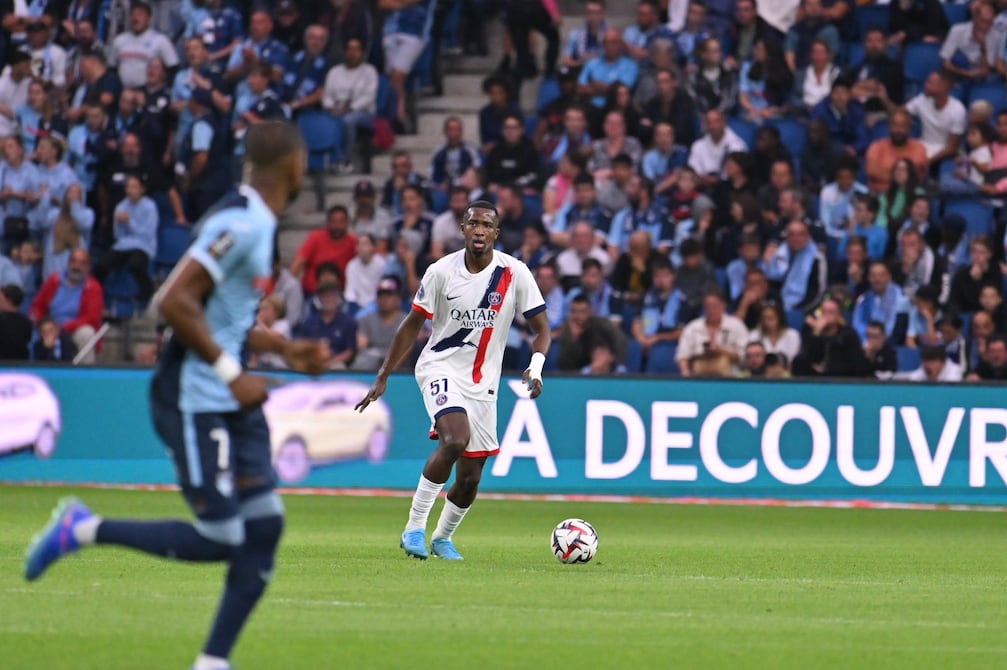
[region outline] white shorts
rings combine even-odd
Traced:
[[[500,452],[497,436],[497,400],[477,400],[461,394],[449,378],[439,375],[433,375],[418,382],[427,412],[431,419],[430,438],[436,440],[438,436],[435,429],[437,420],[444,414],[461,411],[467,415],[470,429],[470,439],[463,455],[470,458],[475,458],[492,456]]]
[[[385,72],[397,71],[408,75],[421,55],[426,45],[420,37],[406,33],[393,33],[383,37],[382,43],[385,54]]]

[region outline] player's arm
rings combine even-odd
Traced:
[[[373,385],[364,398],[354,408],[359,411],[363,411],[371,402],[375,401],[384,393],[388,375],[399,366],[401,362],[412,349],[421,330],[426,320],[426,316],[418,311],[412,310],[401,323],[397,330],[387,356],[381,367],[378,371]]]
[[[552,334],[545,311],[541,311],[526,320],[534,335],[531,346],[532,352],[531,362],[523,375],[523,382],[528,385],[531,399],[537,398],[542,393],[542,367],[545,361],[545,357],[551,346]]]
[[[153,299],[153,303],[181,343],[214,368],[215,373],[230,389],[234,397],[242,407],[255,407],[267,399],[265,378],[250,375],[243,370],[240,363],[224,351],[213,339],[202,307],[214,287],[213,278],[201,264],[187,255],[182,259]]]

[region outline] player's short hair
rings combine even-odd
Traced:
[[[293,154],[306,151],[303,138],[297,126],[285,121],[265,121],[253,125],[248,129],[244,139],[246,151],[246,159],[253,167],[262,168],[275,166],[278,162]]]
[[[492,211],[495,216],[500,216],[494,204],[487,200],[481,199],[469,203],[466,209],[468,210],[477,209],[484,209]]]

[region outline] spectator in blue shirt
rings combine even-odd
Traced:
[[[464,131],[463,124],[460,118],[456,116],[450,116],[444,121],[443,128],[445,142],[435,150],[431,159],[430,179],[434,188],[443,191],[458,183],[464,173],[471,167],[480,167],[481,161],[478,148],[464,140],[463,135]]]
[[[239,157],[244,155],[244,146],[243,139],[248,127],[262,121],[286,119],[286,110],[274,91],[269,88],[271,65],[261,61],[254,65],[245,81],[245,91],[238,96],[236,100],[232,128],[234,135],[234,154]]]
[[[70,132],[68,140],[68,160],[78,179],[86,191],[91,192],[95,185],[99,166],[108,159],[110,153],[106,140],[113,139],[107,129],[107,117],[103,107],[99,105],[88,105],[83,124],[76,125]]]
[[[77,174],[62,160],[65,143],[53,137],[44,137],[39,139],[36,153],[37,163],[36,169],[39,180],[39,188],[40,198],[34,210],[33,215],[47,216],[50,210],[58,209],[69,186],[78,183]]]
[[[398,121],[405,126],[409,123],[406,107],[407,97],[405,82],[428,43],[437,0],[404,0],[391,4],[399,9],[386,18],[383,28],[382,44],[385,58],[385,67],[391,88],[398,94]]]
[[[210,105],[216,112],[225,113],[232,111],[233,99],[225,93],[225,84],[220,74],[213,69],[208,60],[207,47],[199,37],[186,40],[184,48],[188,67],[181,70],[175,75],[171,92],[171,108],[177,116],[177,125],[174,151],[179,151],[192,126],[193,116],[189,108],[189,101],[196,90],[203,90],[209,95]]]
[[[845,244],[849,234],[861,237],[865,240],[868,258],[872,260],[883,260],[888,242],[888,231],[876,224],[879,208],[879,201],[874,195],[858,195],[854,202],[853,216],[849,233],[841,239],[837,253],[840,258],[845,257]]]
[[[330,60],[326,53],[326,47],[328,40],[328,31],[324,26],[312,25],[304,31],[304,49],[293,56],[287,66],[283,79],[283,100],[288,103],[292,113],[304,109],[314,109],[320,106],[326,77],[331,65]]]
[[[26,154],[30,156],[34,154],[38,139],[55,134],[65,138],[68,132],[66,123],[62,116],[55,113],[47,86],[40,80],[36,79],[29,84],[27,102],[14,110],[17,123],[20,127]]]
[[[604,107],[605,97],[610,84],[619,81],[632,89],[635,85],[638,77],[638,67],[635,61],[624,54],[625,46],[621,35],[616,29],[606,29],[603,35],[603,47],[602,54],[589,61],[581,72],[578,82],[582,94],[591,96],[591,102],[597,107]]]
[[[543,297],[546,307],[546,315],[551,329],[555,331],[562,326],[565,318],[565,306],[564,295],[559,283],[557,267],[551,262],[539,264],[535,271],[536,283]]]
[[[30,209],[36,205],[40,198],[41,186],[35,165],[26,159],[23,141],[19,134],[7,138],[4,143],[4,152],[5,162],[0,165],[0,220],[9,217],[26,217]]]
[[[854,211],[854,197],[868,193],[866,186],[856,181],[856,175],[860,165],[854,156],[843,155],[836,161],[834,171],[834,180],[826,185],[819,194],[819,218],[828,236],[838,239],[846,236]]]
[[[613,290],[606,278],[601,264],[597,259],[589,257],[583,260],[579,285],[572,288],[566,296],[564,312],[568,311],[571,303],[576,296],[584,296],[590,301],[594,315],[612,319]]]
[[[849,83],[840,77],[833,84],[829,95],[811,109],[811,118],[823,120],[828,127],[830,136],[833,142],[845,148],[850,154],[862,155],[869,143],[863,108],[858,101],[852,100]]]
[[[601,0],[587,0],[584,5],[585,24],[571,29],[561,57],[561,65],[570,68],[579,68],[595,57],[600,54],[602,46],[602,35],[606,28],[605,17],[605,3]]]
[[[328,343],[331,353],[328,363],[329,369],[346,369],[356,353],[356,323],[351,316],[341,309],[341,297],[338,283],[326,282],[319,285],[316,292],[318,310],[311,312],[297,328],[295,333],[298,337],[314,339],[324,339]]]
[[[675,276],[673,267],[667,258],[662,257],[654,262],[652,272],[652,286],[645,294],[642,311],[632,324],[632,336],[639,342],[645,354],[656,344],[662,342],[677,342],[681,333],[684,314],[685,296],[675,286]]]
[[[263,9],[258,9],[252,12],[249,21],[249,37],[231,51],[224,78],[230,82],[238,82],[235,94],[240,96],[245,85],[242,81],[257,62],[265,62],[271,66],[271,83],[276,86],[281,82],[289,59],[287,47],[271,36],[273,23],[269,13]]]
[[[75,181],[67,189],[58,207],[46,209],[43,215],[38,209],[31,221],[33,233],[42,237],[43,243],[43,256],[42,273],[44,277],[65,271],[71,252],[75,249],[88,249],[95,220],[95,212],[84,204],[84,196],[80,184]]]
[[[865,339],[868,324],[875,321],[884,324],[886,337],[893,346],[898,346],[903,343],[908,327],[910,305],[902,290],[892,279],[891,273],[886,263],[880,259],[870,262],[868,273],[868,281],[870,289],[858,298],[854,306],[852,324],[861,340]]]
[[[695,63],[695,51],[701,41],[710,37],[716,37],[708,21],[706,4],[698,0],[691,0],[688,4],[685,23],[681,30],[674,34],[674,41],[679,60],[678,64],[681,68]]]
[[[158,218],[157,208],[153,201],[145,195],[145,186],[138,175],[130,175],[126,182],[126,198],[116,206],[114,215],[115,233],[115,244],[94,267],[94,276],[103,284],[109,273],[114,269],[125,265],[138,284],[141,301],[147,301],[153,293],[153,283],[149,273],[149,264],[156,254]]]
[[[654,0],[639,0],[636,9],[636,23],[627,27],[623,32],[623,38],[626,44],[628,55],[638,61],[644,61],[649,57],[648,47],[650,40],[664,30],[659,21],[659,8]]]
[[[510,93],[506,82],[498,77],[490,77],[483,83],[483,89],[489,99],[488,103],[479,112],[479,130],[481,150],[484,155],[488,155],[495,145],[503,140],[503,132],[502,127],[505,118],[511,115],[517,115],[523,119],[522,113],[518,105],[510,99]]]

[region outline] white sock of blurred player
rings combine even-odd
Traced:
[[[421,475],[415,492],[412,501],[409,518],[405,530],[425,529],[431,509],[444,484],[434,483]]]
[[[450,539],[457,528],[470,508],[462,508],[457,506],[447,498],[443,508],[436,528],[432,536],[431,540],[442,538]]]

